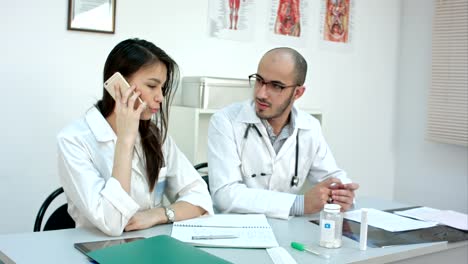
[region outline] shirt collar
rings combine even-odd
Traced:
[[[109,123],[107,121],[101,113],[96,107],[93,107],[87,111],[85,117],[85,119],[92,132],[96,138],[97,141],[103,142],[108,141],[115,140],[118,138],[117,137]]]
[[[297,106],[293,106],[293,115],[294,119],[293,128],[301,129],[305,129],[308,130],[313,128],[313,122],[311,122],[311,117],[309,113],[303,111],[299,111],[296,107]]]
[[[102,142],[112,141],[116,141],[117,137],[111,126],[95,106],[87,111],[85,118],[87,123],[95,137],[97,141]],[[134,163],[138,160],[141,160],[144,155],[141,143],[141,137],[138,132],[135,143],[135,151],[137,152],[138,158]]]
[[[249,100],[244,102],[240,112],[236,119],[238,121],[244,123],[250,123],[257,124],[261,123],[261,122],[260,118],[256,115],[255,109],[254,102],[253,100]]]
[[[290,125],[291,132],[295,129],[312,129],[312,124],[309,119],[307,115],[310,115],[305,112],[299,111],[295,104],[293,105],[291,114]],[[254,102],[255,101],[251,100],[244,102],[244,103],[238,116],[236,120],[240,122],[246,123],[261,124],[261,119],[256,115]]]

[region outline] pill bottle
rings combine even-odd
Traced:
[[[320,238],[319,245],[326,248],[337,248],[341,247],[342,241],[342,232],[343,218],[343,214],[340,210],[341,206],[337,204],[326,204],[320,214]]]

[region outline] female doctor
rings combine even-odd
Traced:
[[[178,68],[176,63],[162,50],[151,43],[140,39],[128,39],[118,44],[109,54],[104,67],[104,81],[116,72],[120,72],[132,87],[123,93],[118,85],[114,85],[115,100],[105,88],[102,99],[80,119],[63,129],[57,137],[59,154],[58,164],[60,178],[68,200],[68,212],[75,221],[77,227],[86,226],[95,226],[108,235],[119,236],[124,231],[144,229],[160,224],[196,217],[206,213],[213,214],[212,203],[205,183],[197,172],[176,146],[171,137],[166,137],[168,108],[172,91],[178,80]],[[162,202],[164,193],[172,204],[164,207]]]
[[[360,185],[351,182],[344,171],[338,168],[331,152],[322,134],[319,122],[310,115],[293,106],[294,101],[301,97],[305,89],[304,84],[307,68],[306,60],[295,50],[288,48],[278,48],[269,51],[262,57],[256,74],[249,75],[249,82],[254,91],[254,100],[233,104],[219,111],[211,118],[208,133],[208,156],[210,189],[215,207],[222,212],[253,213],[263,213],[271,217],[286,218],[290,215],[300,215],[314,213],[322,209],[325,203],[336,203],[341,205],[343,210],[349,209],[353,204],[354,192]]]

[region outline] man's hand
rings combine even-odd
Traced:
[[[341,184],[336,184],[332,186],[330,186],[332,203],[338,204],[341,205],[341,210],[344,211],[350,209],[353,204],[354,198],[355,196],[354,191],[358,189],[360,184],[354,183],[343,184],[339,183]]]
[[[336,187],[337,186],[343,185],[339,179],[333,177],[319,183],[309,190],[304,194],[304,213],[307,214],[315,213],[321,210],[331,196],[331,191],[330,187],[334,182]]]

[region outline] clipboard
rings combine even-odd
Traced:
[[[95,261],[101,264],[112,263],[112,264],[127,263],[137,263],[141,264],[152,263],[166,263],[164,264],[188,263],[225,264],[230,262],[200,249],[166,235],[157,236],[108,247],[86,253],[86,255]]]

